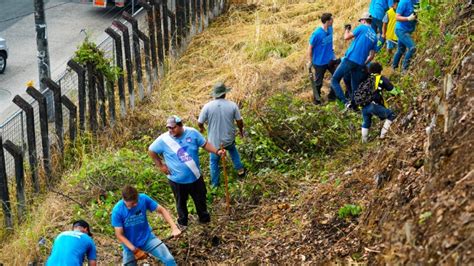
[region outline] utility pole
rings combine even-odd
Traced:
[[[41,81],[45,78],[50,78],[51,75],[50,70],[50,61],[48,47],[47,33],[47,29],[45,17],[44,4],[43,0],[34,0],[35,15],[36,37],[37,46],[38,54],[38,65],[40,85],[40,91],[42,92],[46,89],[46,85]]]

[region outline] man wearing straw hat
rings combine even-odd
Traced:
[[[351,101],[348,101],[344,95],[340,83],[341,79],[347,74],[350,73],[351,77],[351,86],[352,90],[351,97],[352,98],[355,91],[357,90],[360,83],[366,75],[365,67],[374,58],[377,45],[377,37],[374,31],[371,27],[372,18],[368,12],[365,12],[359,20],[361,24],[352,31],[350,25],[345,25],[344,39],[349,40],[354,39],[346,52],[343,60],[336,70],[331,80],[331,84],[336,94],[337,98],[345,104],[346,109],[351,106]]]
[[[225,86],[223,82],[219,82],[214,85],[211,95],[215,99],[205,104],[198,118],[198,125],[202,134],[205,130],[204,123],[208,123],[208,138],[212,145],[219,147],[223,146],[223,148],[229,152],[232,161],[239,177],[243,177],[245,174],[245,169],[240,159],[235,143],[236,128],[234,122],[235,121],[239,130],[240,137],[243,137],[243,121],[237,104],[229,100],[225,99],[226,93],[228,93],[231,89]],[[215,187],[219,186],[220,172],[219,162],[220,158],[217,154],[210,153],[210,165],[211,185]]]
[[[84,258],[87,256],[89,266],[96,266],[96,247],[92,237],[89,224],[83,220],[78,220],[73,223],[71,231],[66,231],[59,234],[54,241],[51,254],[46,263],[47,266],[52,265],[83,265]]]
[[[188,218],[187,201],[190,195],[194,202],[200,223],[206,223],[210,222],[210,216],[207,210],[206,197],[206,187],[201,174],[198,152],[200,147],[209,152],[218,155],[223,155],[224,151],[218,150],[201,135],[196,129],[189,127],[185,127],[181,118],[175,115],[167,119],[166,125],[168,132],[162,134],[150,145],[148,154],[153,160],[158,169],[168,177],[168,181],[172,189],[176,201],[176,205],[178,216],[178,224],[184,229],[188,224]],[[160,156],[164,157],[164,163]]]

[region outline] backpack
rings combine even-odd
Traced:
[[[378,84],[380,80],[381,75],[370,75],[367,79],[362,82],[357,89],[354,94],[354,101],[356,105],[364,107],[365,106],[369,104],[373,101],[375,91],[378,89]]]

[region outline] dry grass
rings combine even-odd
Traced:
[[[150,130],[159,130],[166,116],[175,112],[188,120],[188,125],[195,125],[196,119],[203,104],[209,100],[212,86],[216,81],[225,81],[233,90],[229,95],[230,99],[247,104],[250,109],[257,110],[266,97],[278,91],[287,90],[304,98],[310,97],[306,71],[302,71],[306,61],[306,51],[309,34],[320,24],[319,17],[323,12],[333,12],[335,19],[335,49],[338,56],[342,56],[347,45],[342,42],[342,34],[343,24],[349,22],[355,23],[358,16],[368,5],[369,0],[309,1],[255,1],[257,5],[231,6],[229,11],[214,22],[209,29],[194,38],[181,58],[171,64],[168,75],[156,90],[150,100],[141,105],[126,119],[120,122],[114,130],[107,130],[97,142],[98,147],[119,147],[134,136],[141,128],[150,127]],[[25,265],[38,256],[37,241],[42,236],[47,236],[51,241],[58,232],[69,228],[69,224],[72,217],[71,202],[56,194],[49,193],[24,224],[2,243],[0,250],[0,261],[9,265]],[[75,189],[68,184],[67,174],[57,190],[67,194]],[[284,55],[271,49],[281,44]]]

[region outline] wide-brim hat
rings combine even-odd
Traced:
[[[218,82],[213,86],[213,90],[211,94],[212,97],[216,98],[220,97],[225,94],[231,91],[231,88],[224,86],[226,85],[222,82]]]
[[[360,17],[358,21],[360,22],[362,20],[372,20],[372,17],[369,12],[364,12],[361,17]]]

